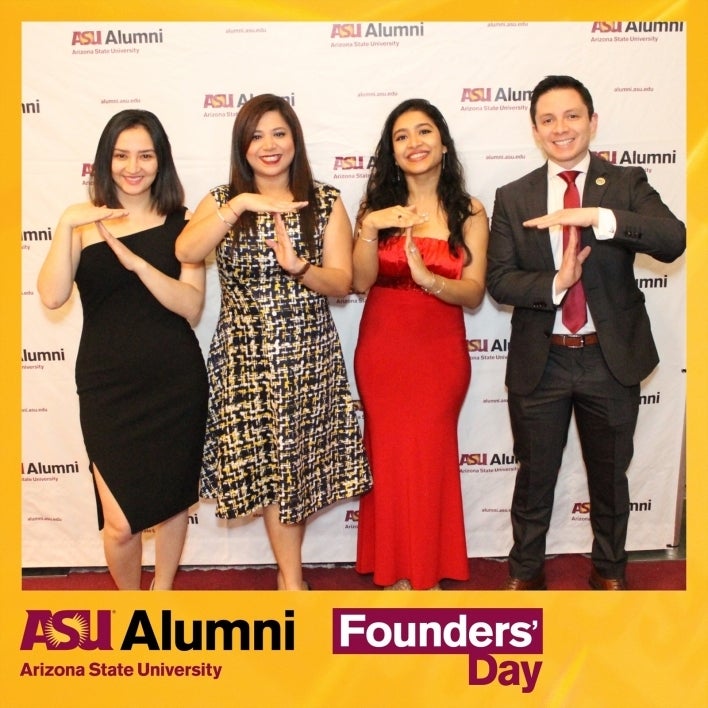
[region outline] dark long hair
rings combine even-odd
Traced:
[[[248,162],[246,155],[260,120],[265,113],[273,111],[280,113],[292,133],[294,145],[294,157],[289,169],[289,185],[294,201],[308,201],[308,205],[299,211],[300,225],[306,248],[311,256],[315,230],[316,201],[314,181],[307,155],[302,128],[296,113],[287,101],[281,97],[271,94],[261,94],[250,99],[241,108],[235,120],[232,133],[229,198],[243,192],[257,192],[253,170]],[[256,228],[256,214],[246,210],[239,218],[236,227],[237,235],[242,235]]]
[[[471,209],[471,197],[465,189],[464,172],[446,121],[439,109],[425,99],[413,98],[401,103],[390,113],[385,122],[382,133],[374,154],[374,162],[357,215],[357,221],[361,220],[366,212],[385,208],[396,205],[406,205],[409,197],[407,184],[394,160],[393,145],[393,127],[399,117],[408,111],[420,111],[430,118],[440,132],[442,144],[447,148],[437,187],[438,200],[445,213],[450,233],[448,243],[451,253],[455,255],[462,249],[465,254],[465,265],[471,261],[471,254],[464,240],[463,224],[473,213]],[[384,242],[399,230],[395,227],[379,231],[379,239]]]
[[[114,149],[119,136],[123,131],[140,126],[145,128],[150,136],[157,156],[158,171],[151,187],[151,203],[156,212],[162,215],[170,214],[184,205],[184,190],[176,170],[168,137],[158,118],[152,113],[146,110],[128,109],[115,114],[107,123],[99,139],[89,185],[90,201],[97,206],[107,206],[111,208],[122,208],[112,174],[112,163]]]

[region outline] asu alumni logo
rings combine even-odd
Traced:
[[[295,614],[293,609],[284,609],[282,618],[248,619],[243,618],[195,619],[187,620],[174,617],[171,610],[160,610],[159,616],[153,617],[144,609],[135,609],[125,623],[115,621],[115,610],[62,609],[57,611],[46,609],[28,609],[25,627],[20,645],[21,651],[31,651],[43,646],[47,650],[113,650],[113,629],[119,638],[115,645],[121,651],[129,651],[138,646],[146,647],[150,651],[174,651],[188,652],[197,650],[278,651],[293,651],[295,647]]]
[[[150,32],[125,32],[119,29],[115,30],[110,29],[106,31],[97,30],[72,31],[71,46],[110,45],[158,44],[163,43],[163,36],[162,29],[158,29]]]
[[[376,38],[383,37],[420,37],[424,35],[424,22],[409,25],[385,23],[380,22],[376,23],[371,22],[365,25],[358,23],[337,23],[332,25],[330,35],[331,39],[367,38],[372,37]]]
[[[53,613],[49,610],[27,610],[28,616],[20,647],[24,651],[33,650],[36,645],[42,645],[49,650],[71,650],[75,649],[94,650],[111,650],[111,610],[96,610],[92,623],[91,611],[83,609],[65,609]]]
[[[684,32],[684,21],[630,21],[626,22],[618,21],[597,21],[592,23],[591,33],[649,33]]]

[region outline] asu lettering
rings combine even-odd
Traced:
[[[334,164],[334,170],[364,169],[364,160],[363,156],[342,156],[340,157],[335,157]]]
[[[489,351],[488,340],[484,339],[473,339],[467,341],[467,347],[469,352],[473,352],[478,351],[484,352]]]
[[[595,155],[615,165],[617,161],[617,154],[616,150],[602,150],[594,152]]]
[[[492,100],[491,92],[491,88],[483,88],[480,87],[476,88],[464,88],[462,92],[461,102],[467,102],[490,101]]]
[[[93,31],[73,32],[72,37],[72,46],[77,44],[83,46],[95,44],[98,45],[102,44],[101,30],[97,31]]]
[[[234,106],[233,94],[206,94],[204,101],[204,108],[229,108]]]
[[[460,457],[459,465],[486,465],[488,458],[486,453],[463,453]]]
[[[92,623],[91,610],[59,610],[53,613],[49,610],[27,610],[28,617],[20,647],[21,650],[33,650],[36,645],[44,645],[47,650],[68,650],[72,649],[97,650],[111,650],[111,610],[96,610],[93,626],[96,635],[92,637]]]
[[[467,346],[468,352],[486,352],[490,351],[495,352],[507,352],[509,343],[507,339],[494,339],[491,343],[486,339],[472,339],[467,341]]]
[[[331,38],[345,38],[362,37],[361,24],[356,23],[347,23],[343,24],[334,24],[332,27]]]
[[[616,22],[593,22],[591,33],[600,32],[604,33],[609,32],[622,32],[622,21]]]

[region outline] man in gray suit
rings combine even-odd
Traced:
[[[549,160],[545,165],[496,191],[488,254],[488,291],[497,302],[513,306],[506,381],[515,455],[519,463],[511,509],[513,541],[505,590],[546,589],[544,566],[546,534],[550,524],[555,487],[573,411],[587,474],[593,539],[589,585],[598,590],[626,590],[626,537],[629,514],[627,470],[633,454],[633,438],[638,412],[641,382],[656,366],[659,360],[641,290],[637,286],[633,266],[635,254],[645,253],[665,263],[675,260],[685,250],[685,228],[650,185],[642,167],[618,167],[590,153],[589,147],[598,122],[590,93],[582,83],[570,76],[548,76],[535,87],[530,104],[533,135]]]

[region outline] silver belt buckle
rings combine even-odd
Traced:
[[[581,348],[585,347],[585,340],[584,335],[563,335],[564,339],[564,345],[568,348],[574,349]],[[570,343],[570,341],[576,342],[576,339],[578,343]]]

